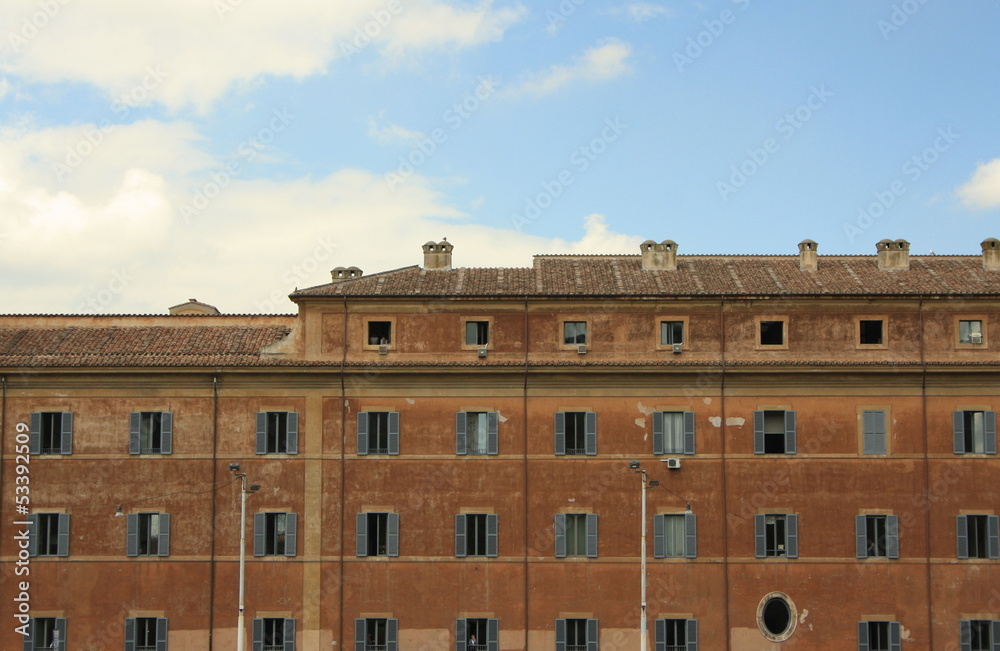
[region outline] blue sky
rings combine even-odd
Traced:
[[[320,3],[304,0],[151,0],[126,5],[110,0],[6,0],[0,8],[0,282],[5,313],[158,313],[193,296],[229,312],[291,312],[290,290],[327,282],[332,267],[355,265],[368,273],[421,263],[421,243],[448,237],[457,266],[529,266],[535,253],[636,253],[642,240],[676,240],[680,254],[794,254],[801,239],[816,239],[821,254],[873,254],[878,240],[906,238],[915,254],[978,254],[981,240],[1000,235],[1000,129],[997,125],[1000,2],[846,0],[838,3],[766,3],[759,0],[628,2],[562,1],[366,0]]]

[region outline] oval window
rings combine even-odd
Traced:
[[[796,613],[794,605],[784,593],[778,592],[772,592],[764,597],[758,606],[757,613],[758,625],[763,635],[768,639],[774,641],[782,641],[788,639],[794,631],[796,620]]]

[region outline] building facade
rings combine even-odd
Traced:
[[[352,648],[356,651],[613,651],[640,648],[641,552],[645,552],[647,634],[650,651],[809,649],[1000,650],[1000,463],[997,459],[996,417],[1000,396],[1000,240],[984,240],[980,256],[911,256],[905,240],[878,242],[876,256],[820,256],[809,239],[787,256],[679,256],[675,242],[644,242],[639,255],[537,256],[529,268],[453,268],[451,243],[426,243],[423,264],[366,276],[356,267],[334,269],[332,283],[292,293],[296,315],[226,315],[192,299],[162,316],[0,316],[2,583],[2,649],[234,649],[240,581],[241,476],[246,474],[245,636],[253,651]]]

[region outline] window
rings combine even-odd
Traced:
[[[892,515],[856,515],[856,558],[890,558],[894,559],[899,557],[898,542],[898,516]]]
[[[583,557],[596,558],[598,554],[598,522],[596,514],[555,514],[555,554],[556,558],[569,557]]]
[[[962,559],[996,559],[1000,558],[1000,516],[992,515],[959,515],[956,522],[957,536],[957,558]]]
[[[695,454],[695,424],[693,412],[653,412],[653,454]]]
[[[881,410],[863,410],[862,414],[863,442],[863,454],[887,454],[886,420],[886,412]]]
[[[254,556],[296,556],[296,539],[297,513],[255,513],[254,518]]]
[[[66,651],[66,618],[50,617],[29,618],[27,633],[23,640],[23,650],[28,651]]]
[[[489,343],[489,321],[465,321],[465,345],[478,347],[487,346]]]
[[[564,344],[568,345],[587,344],[587,323],[583,321],[566,321],[564,324]]]
[[[786,594],[779,592],[773,592],[764,596],[759,603],[757,610],[757,621],[759,630],[769,640],[776,642],[787,640],[794,632],[796,625],[796,610],[793,603]]]
[[[499,632],[498,619],[476,618],[456,619],[456,651],[499,651]]]
[[[73,414],[68,412],[35,412],[30,415],[29,449],[31,454],[72,454]]]
[[[654,515],[654,558],[682,557],[687,558],[697,558],[697,538],[696,515],[692,513],[682,514],[660,514]]]
[[[132,412],[130,416],[130,425],[129,454],[172,454],[172,414],[168,412]]]
[[[387,345],[392,344],[392,321],[368,321],[368,344],[373,346],[382,345]]]
[[[761,320],[759,323],[759,344],[762,346],[783,346],[785,343],[785,335],[784,330],[785,322],[781,320]]]
[[[959,344],[969,344],[978,345],[984,342],[982,320],[959,320],[958,324],[959,328]]]
[[[127,531],[126,542],[127,556],[169,556],[170,515],[166,513],[140,513],[138,514],[128,514],[126,527]]]
[[[698,651],[698,631],[697,620],[691,619],[656,619],[655,624],[655,650],[660,651]]]
[[[996,411],[953,411],[953,424],[954,450],[955,454],[964,454],[968,453],[981,454],[997,454]]]
[[[961,620],[960,625],[960,651],[997,651],[1000,647],[1000,621],[992,620]]]
[[[796,413],[792,411],[768,410],[766,411],[754,411],[754,454],[794,454],[796,450]]]
[[[360,557],[373,556],[389,556],[394,557],[399,555],[399,515],[395,513],[357,513],[356,555]]]
[[[34,513],[27,516],[29,535],[29,555],[34,556],[68,556],[70,515],[58,513]]]
[[[389,618],[355,619],[355,651],[398,651],[398,620]]]
[[[458,412],[456,416],[456,455],[475,455],[498,454],[498,434],[499,412],[471,412]]]
[[[458,514],[456,518],[456,557],[463,557],[472,556],[493,557],[498,556],[498,516],[494,514]]]
[[[660,324],[660,342],[662,346],[670,346],[684,343],[684,321],[662,321]]]
[[[557,412],[555,416],[554,433],[556,455],[596,455],[597,433],[597,412]]]
[[[756,514],[755,519],[755,554],[757,558],[776,557],[797,558],[797,515],[791,514]]]
[[[125,651],[167,651],[168,620],[164,618],[150,617],[125,618]]]
[[[256,454],[298,454],[298,412],[269,411],[256,413]]]
[[[360,412],[358,416],[358,448],[357,453],[361,455],[372,454],[382,454],[399,455],[399,412]]]
[[[859,321],[859,344],[864,345],[879,345],[884,343],[884,321],[880,319],[876,320],[867,320],[863,319]]]
[[[252,622],[252,651],[295,651],[295,635],[296,623],[294,618],[255,618]]]
[[[877,621],[858,622],[858,651],[901,651],[901,628],[899,622]]]
[[[555,623],[556,651],[598,651],[598,619],[557,619]]]

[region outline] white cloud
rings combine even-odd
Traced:
[[[608,81],[630,72],[629,58],[632,52],[630,45],[616,39],[609,39],[604,44],[588,49],[570,65],[555,65],[542,72],[530,74],[521,82],[503,93],[511,95],[545,96],[578,82],[597,82]]]
[[[407,129],[394,123],[385,120],[385,112],[381,111],[378,116],[369,116],[368,121],[368,135],[381,144],[400,143],[408,144],[426,137],[424,133]]]
[[[976,209],[987,209],[1000,207],[1000,157],[989,162],[980,164],[970,180],[957,189],[957,193],[964,205]]]
[[[4,99],[10,90],[10,85],[9,81],[5,78],[0,78],[0,102]]]
[[[445,0],[355,0],[329,3],[310,0],[284,0],[280,3],[233,0],[147,0],[137,3],[123,3],[118,0],[88,0],[87,4],[51,2],[53,10],[45,14],[36,0],[6,0],[0,4],[0,24],[12,26],[0,62],[0,71],[37,83],[69,82],[90,84],[104,90],[111,99],[134,93],[148,79],[150,70],[160,71],[144,102],[157,101],[174,110],[192,107],[204,112],[229,89],[251,86],[267,75],[301,78],[324,73],[331,62],[360,52],[373,43],[378,50],[397,60],[419,50],[445,48],[461,49],[502,39],[505,31],[527,13],[521,6],[496,8],[489,0],[471,8],[453,7]]]
[[[637,3],[631,3],[627,5],[619,7],[614,7],[608,11],[613,15],[623,15],[630,20],[640,23],[647,21],[660,16],[670,15],[671,11],[665,6],[653,3],[641,2]]]

